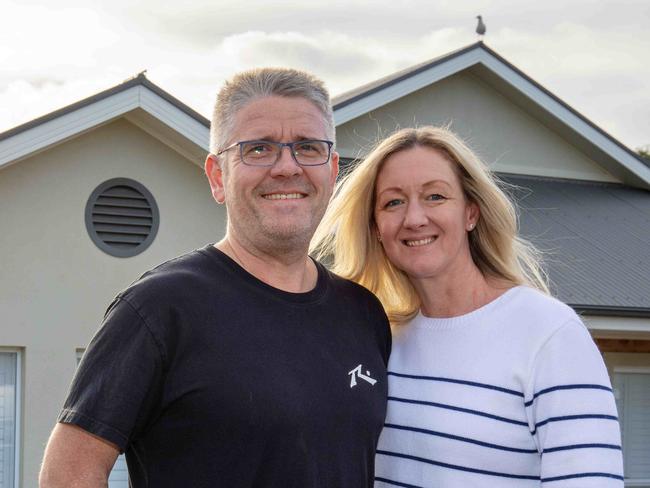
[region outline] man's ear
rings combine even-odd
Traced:
[[[331,177],[330,182],[333,186],[335,184],[339,169],[339,154],[335,151],[333,151],[330,158],[331,173]]]
[[[222,157],[221,162],[215,154],[208,154],[205,163],[205,172],[210,184],[211,190],[213,197],[217,203],[222,204],[225,202],[225,190],[223,182],[223,171],[221,165],[226,163],[224,162]]]

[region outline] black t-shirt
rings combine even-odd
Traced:
[[[390,348],[390,332],[386,317],[377,299],[364,288],[335,276],[319,264],[317,286],[306,294],[279,291],[252,276],[211,245],[165,263],[147,273],[114,300],[81,362],[58,421],[72,423],[117,445],[125,452],[133,488],[194,487],[360,488],[373,486],[374,453],[385,415],[387,390],[386,369]]]

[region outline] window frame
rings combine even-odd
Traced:
[[[650,376],[650,366],[625,366],[623,365],[619,366],[615,365],[612,369],[612,377],[617,374],[644,374]],[[624,482],[625,487],[645,487],[650,486],[650,477],[648,478],[642,478],[630,479],[626,478]],[[619,419],[621,416],[621,412],[618,412]],[[622,445],[623,449],[626,446]]]
[[[14,438],[14,488],[21,487],[22,458],[21,456],[22,434],[23,381],[22,373],[23,365],[23,351],[21,348],[0,346],[0,353],[11,353],[16,355],[16,375],[15,398],[15,415]]]

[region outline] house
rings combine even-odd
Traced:
[[[225,230],[225,210],[213,201],[202,169],[209,141],[209,121],[148,81],[141,75],[130,81],[0,135],[0,250],[5,254],[0,263],[0,439],[0,487],[35,487],[46,441],[80,357],[101,320],[110,299],[147,269],[172,257],[222,238]],[[127,486],[123,458],[112,475],[112,487]]]
[[[519,203],[522,234],[544,251],[553,293],[580,313],[604,355],[613,385],[622,428],[626,478],[629,486],[650,486],[650,304],[650,164],[556,97],[480,41],[450,54],[407,69],[353,90],[334,98],[338,150],[342,158],[360,159],[377,140],[399,128],[420,125],[450,125],[509,186],[508,190]]]
[[[145,271],[161,261],[219,239],[225,231],[225,211],[213,201],[201,169],[208,149],[209,121],[140,75],[107,91],[0,134],[0,250],[5,257],[0,266],[0,487],[35,487],[43,449],[79,359],[97,327],[110,298]],[[627,476],[630,486],[650,486],[650,428],[650,384],[650,165],[484,45],[479,43],[405,70],[334,98],[339,153],[348,162],[363,156],[377,140],[399,127],[429,124],[449,124],[497,171],[521,206],[522,232],[545,251],[554,292],[581,313],[603,353],[615,388],[622,425]],[[119,461],[111,476],[112,488],[126,486],[123,460]]]

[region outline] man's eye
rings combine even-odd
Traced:
[[[254,142],[246,144],[243,148],[243,152],[244,156],[254,156],[263,155],[271,153],[273,149],[270,144],[268,144],[261,142]]]
[[[302,143],[298,145],[297,144],[296,149],[300,152],[307,152],[316,150],[315,146],[311,143]]]
[[[252,146],[249,150],[249,152],[259,154],[270,151],[270,149],[268,145],[264,145],[260,144],[258,145]]]
[[[326,155],[328,147],[327,144],[320,141],[305,141],[298,144],[295,144],[294,147],[295,152],[299,154],[311,156],[315,156]]]

